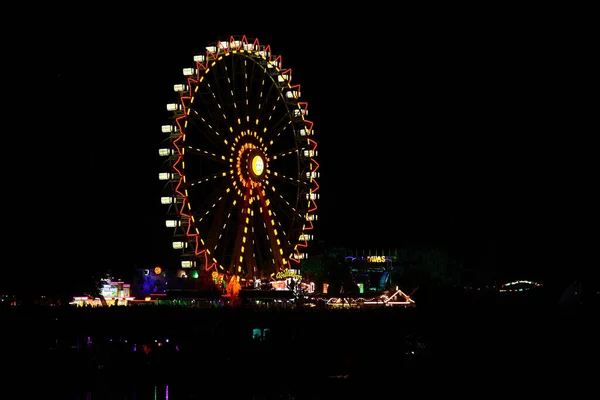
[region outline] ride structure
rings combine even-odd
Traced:
[[[166,227],[173,231],[173,248],[181,253],[181,268],[200,272],[209,271],[248,282],[258,279],[272,279],[278,272],[297,269],[300,261],[308,256],[306,252],[317,216],[319,165],[316,160],[318,150],[312,122],[308,118],[308,103],[300,100],[300,85],[292,83],[292,69],[283,69],[281,56],[273,54],[270,45],[261,45],[258,39],[231,36],[226,40],[211,42],[201,54],[194,56],[192,65],[183,69],[184,81],[173,86],[178,101],[167,104],[168,123],[162,126],[163,139],[158,154],[165,159],[158,178],[166,183],[161,201],[167,208]]]

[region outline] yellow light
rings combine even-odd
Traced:
[[[252,161],[251,165],[253,173],[257,176],[259,176],[263,173],[264,169],[264,162],[261,156],[257,155],[256,154],[252,160]]]

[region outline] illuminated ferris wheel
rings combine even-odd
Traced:
[[[247,279],[266,278],[280,271],[297,268],[300,261],[307,257],[306,249],[312,237],[313,223],[317,218],[318,183],[317,143],[313,139],[313,123],[307,119],[309,104],[300,100],[300,85],[292,85],[292,69],[283,69],[281,56],[274,55],[269,45],[261,45],[257,38],[232,37],[209,44],[203,54],[195,55],[193,65],[183,69],[184,81],[173,86],[179,101],[167,105],[167,110],[172,113],[168,124],[161,126],[165,139],[158,153],[165,158],[164,168],[158,177],[165,182],[166,193],[160,201],[168,207],[166,225],[173,230],[173,248],[181,252],[183,268],[214,270]]]

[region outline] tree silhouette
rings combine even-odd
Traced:
[[[323,282],[326,275],[326,262],[327,254],[317,254],[301,261],[300,266],[300,270],[304,280],[316,282],[314,284],[320,284]]]

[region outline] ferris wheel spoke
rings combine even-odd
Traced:
[[[265,132],[265,141],[272,145],[275,141],[277,139],[283,136],[287,133],[293,135],[292,121],[285,115],[282,115],[273,125],[271,128],[267,128]]]
[[[272,176],[273,174],[272,179],[279,182],[296,187],[299,185],[303,185],[303,181],[301,179],[290,177],[273,171]]]
[[[200,177],[186,182],[186,186],[191,189],[203,185],[207,185],[213,186],[215,181],[222,179],[227,176],[227,172],[222,172],[217,174],[213,174]]]
[[[258,92],[258,96],[254,96],[256,103],[257,110],[256,113],[256,122],[258,126],[267,127],[272,123],[273,115],[275,115],[279,105],[283,106],[282,97],[277,86],[273,80],[273,77],[267,72],[268,68],[264,67],[262,71],[261,79]]]
[[[220,85],[218,81],[214,78],[213,82],[206,80],[204,82],[204,87],[208,90],[202,93],[200,97],[205,107],[203,110],[206,114],[206,120],[211,121],[211,127],[214,126],[212,129],[216,131],[221,137],[229,135],[232,129],[229,120],[226,109],[221,105],[226,103],[221,100],[222,95],[219,91]]]
[[[297,185],[290,185],[288,181],[282,181],[283,186],[277,188],[273,185],[269,192],[272,193],[271,198],[274,204],[273,209],[286,218],[294,222],[294,227],[300,229],[306,221],[307,215],[310,211],[311,207],[312,197],[318,188],[316,181],[314,180],[299,181]],[[293,203],[288,199],[294,199]],[[308,226],[312,227],[312,222]]]
[[[231,78],[228,78],[229,91],[233,108],[233,122],[239,127],[249,128],[249,119],[248,104],[247,71],[247,60],[244,58],[233,58],[231,62]]]
[[[242,106],[244,110],[244,115],[247,129],[251,129],[251,124],[256,124],[256,115],[254,111],[256,106],[252,97],[254,94],[255,86],[255,82],[252,78],[255,74],[257,66],[253,61],[249,67],[247,58],[243,58],[243,78],[242,83],[243,87]]]
[[[256,71],[261,69],[253,62],[250,69],[250,74],[248,74],[248,69],[246,63],[246,72],[244,76],[245,82],[246,95],[245,99],[248,118],[252,123],[255,123],[258,114],[258,105],[255,99],[256,93],[261,91],[261,85],[257,90],[257,85],[259,85],[254,78],[257,73]],[[262,80],[261,78],[260,84],[262,84]],[[246,59],[243,60],[247,63]]]
[[[252,238],[253,237],[251,219],[252,211],[250,207],[250,196],[243,196],[238,215],[239,221],[235,229],[235,237],[231,254],[231,258],[229,264],[228,269],[230,273],[239,274],[245,266],[247,268],[253,257]]]
[[[290,219],[294,219],[296,210],[295,211],[296,203],[295,205],[296,196],[294,196],[294,204],[292,204],[288,198],[284,195],[282,190],[276,190],[275,186],[271,185],[270,189],[264,192],[269,193],[268,198],[270,202],[275,204],[271,207],[273,211],[282,212],[286,218]],[[265,194],[265,199],[268,196]]]
[[[296,148],[287,148],[289,149],[282,150],[275,154],[273,154],[272,159],[275,160],[280,160],[286,158],[290,158],[297,157],[298,155],[298,149]]]
[[[199,207],[195,206],[191,211],[192,219],[195,229],[195,233],[199,235],[201,243],[210,256],[210,258],[214,258],[214,252],[217,247],[219,239],[218,233],[228,215],[231,211],[231,192],[226,190],[221,189],[214,191],[212,195],[205,199],[203,203]],[[193,197],[193,192],[189,194]]]
[[[205,246],[214,262],[218,262],[217,256],[225,247],[222,242],[223,236],[223,232],[226,231],[230,223],[231,216],[234,210],[234,203],[232,200],[233,192],[229,191],[225,191],[223,195],[219,197],[211,208],[213,213],[209,214],[210,218],[206,220],[207,224],[205,242]]]
[[[236,96],[237,89],[235,85],[236,81],[237,69],[236,58],[228,57],[230,61],[231,65],[228,65],[228,62],[224,62],[220,65],[223,71],[221,80],[215,79],[219,87],[219,96],[224,107],[224,115],[228,121],[230,134],[241,126],[242,120],[241,110],[238,109],[239,95]]]
[[[197,110],[193,110],[191,116],[186,120],[202,133],[205,137],[205,139],[209,141],[214,148],[219,148],[222,152],[227,152],[227,145],[225,142],[225,137],[219,133],[217,129],[204,117],[198,114]]]
[[[262,101],[260,105],[259,104],[260,112],[258,115],[258,125],[267,128],[267,132],[273,128],[269,128],[273,123],[273,117],[278,114],[278,108],[283,108],[284,106],[281,96],[277,93],[277,89],[274,85],[270,85],[267,91],[266,95],[262,96]],[[279,122],[279,117],[275,119]]]
[[[254,121],[257,126],[261,126],[262,114],[263,116],[265,97],[264,99],[265,85],[265,75],[263,70],[255,65],[254,67],[254,76],[251,79],[251,84],[249,100],[251,103],[250,108],[255,116]],[[255,76],[261,74],[260,78]],[[260,70],[257,74],[256,70]],[[258,83],[255,81],[259,81]]]
[[[247,63],[246,58],[240,58],[235,65],[239,66],[239,72],[236,68],[235,70],[233,86],[236,90],[233,90],[234,98],[239,100],[235,102],[238,107],[238,116],[243,122],[248,130],[249,116],[250,116],[248,108]]]
[[[285,254],[295,255],[296,247],[299,243],[299,240],[305,228],[303,223],[304,219],[297,211],[292,208],[288,202],[281,198],[273,198],[272,205],[273,215],[277,215],[279,221],[286,220],[289,231],[282,231],[282,235],[281,239]]]
[[[219,133],[218,131],[207,119],[200,115],[194,110],[187,120],[188,124],[186,131],[192,133],[193,138],[186,140],[193,142],[194,146],[189,145],[188,147],[193,148],[191,147],[199,148],[211,154],[215,154],[218,158],[222,158],[224,154],[228,154],[228,144],[226,136]]]
[[[210,160],[217,163],[228,165],[227,157],[223,155],[216,154],[211,152],[190,146],[182,146],[181,148],[187,152],[192,154],[196,156],[202,157],[203,159]]]
[[[267,197],[264,193],[260,192],[259,197],[262,210],[262,219],[266,237],[268,238],[268,243],[272,252],[271,255],[273,259],[275,269],[283,267],[287,262],[285,255],[285,243],[287,242],[286,233],[283,226],[281,224],[282,220],[279,216],[279,219],[273,206],[273,197]]]

